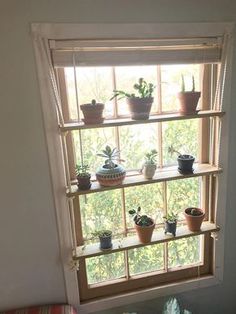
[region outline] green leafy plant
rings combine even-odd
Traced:
[[[178,214],[172,211],[173,212],[168,213],[162,218],[166,219],[164,220],[169,222],[173,223],[171,222],[176,222],[178,218]]]
[[[79,177],[89,177],[90,175],[89,171],[89,167],[86,163],[85,165],[76,165],[76,175]]]
[[[155,165],[156,163],[156,159],[158,154],[157,150],[154,149],[149,152],[145,154],[145,164]]]
[[[114,90],[113,92],[114,94],[110,100],[115,99],[113,98],[120,97],[117,99],[121,99],[125,97],[132,98],[136,97],[139,98],[147,98],[152,97],[153,92],[155,87],[152,83],[147,83],[143,78],[139,78],[138,83],[135,83],[133,86],[134,90],[135,88],[135,93],[130,93],[120,90]]]
[[[138,210],[132,209],[134,210],[129,210],[129,214],[132,216],[135,223],[140,226],[149,226],[153,224],[153,219],[146,215],[140,215],[141,209],[140,205],[137,209]]]
[[[186,92],[185,87],[185,82],[183,74],[181,74],[181,91],[182,93]],[[191,92],[195,92],[195,80],[193,74],[192,76],[192,88]]]
[[[95,237],[108,237],[112,235],[112,231],[111,230],[103,229],[102,230],[98,230],[92,233],[92,236]]]
[[[125,161],[119,158],[120,152],[117,148],[113,148],[113,150],[108,144],[103,151],[102,149],[102,153],[98,153],[97,156],[105,158],[105,164],[106,168],[110,169],[114,169],[116,165],[117,164],[113,161],[120,161],[118,162]]]

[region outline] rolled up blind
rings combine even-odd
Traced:
[[[116,40],[86,40],[50,41],[50,46],[52,53],[53,62],[55,67],[80,66],[107,66],[130,65],[175,64],[200,63],[215,63],[220,62],[222,50],[222,37],[210,37],[208,38],[192,38],[170,39],[162,39]]]

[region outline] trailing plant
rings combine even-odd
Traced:
[[[183,94],[186,90],[185,89],[185,82],[183,74],[181,74],[181,91]],[[192,76],[192,88],[191,92],[195,92],[195,80],[193,74]]]
[[[158,154],[157,150],[154,149],[149,152],[145,154],[145,164],[155,165],[156,163],[156,159]]]
[[[90,167],[86,164],[84,165],[76,165],[76,175],[79,177],[90,177],[89,168]]]
[[[178,218],[178,214],[174,212],[169,212],[171,213],[166,213],[168,214],[163,217],[165,220],[166,221],[172,223],[176,222]]]
[[[122,90],[113,90],[114,95],[112,96],[110,100],[115,99],[113,98],[120,97],[117,99],[121,99],[126,97],[131,98],[135,98],[133,97],[140,98],[147,98],[152,97],[153,92],[155,87],[154,84],[150,83],[147,83],[143,78],[139,78],[138,83],[135,83],[133,86],[134,90],[135,88],[135,93],[129,93]]]
[[[108,144],[103,151],[102,149],[102,153],[98,153],[97,156],[105,158],[105,164],[106,168],[110,169],[114,169],[116,167],[116,163],[113,161],[118,161],[120,162],[125,160],[120,159],[119,156],[120,152],[117,148],[113,148],[113,150]]]
[[[153,219],[146,215],[140,215],[141,209],[140,205],[137,209],[138,210],[132,209],[134,210],[129,210],[129,214],[132,216],[134,221],[136,225],[144,227],[149,226],[153,224]]]

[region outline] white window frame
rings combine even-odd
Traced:
[[[68,303],[74,306],[82,313],[90,313],[127,304],[159,297],[165,295],[179,293],[189,290],[212,286],[218,284],[223,280],[224,264],[224,242],[227,186],[229,147],[229,122],[231,101],[230,100],[230,91],[233,38],[232,35],[234,23],[170,23],[120,24],[37,24],[30,25],[34,36],[39,36],[45,39],[65,40],[70,39],[94,39],[105,38],[103,39],[116,38],[128,39],[157,38],[207,37],[222,36],[227,33],[229,38],[226,54],[227,62],[223,102],[223,111],[227,111],[222,121],[221,142],[219,164],[223,168],[223,172],[219,178],[219,188],[216,220],[221,229],[217,236],[217,240],[215,243],[215,256],[214,275],[196,279],[186,280],[180,283],[174,283],[159,287],[149,288],[142,291],[127,293],[120,295],[104,298],[100,300],[92,301],[85,304],[80,304],[77,274],[77,270],[71,270],[69,263],[71,259],[73,245],[72,238],[69,211],[66,211],[67,201],[66,197],[64,175],[61,170],[63,167],[63,156],[58,154],[61,150],[57,117],[55,108],[50,104],[48,95],[43,90],[44,73],[39,67],[39,62],[36,55],[36,62],[38,66],[38,73],[44,120],[44,126],[48,149],[48,155],[51,173],[51,178],[53,195],[57,220],[61,257],[64,273],[66,294]],[[36,44],[34,49],[38,50]]]

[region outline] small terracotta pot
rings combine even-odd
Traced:
[[[127,102],[131,115],[131,119],[136,120],[147,120],[149,117],[150,112],[153,101],[153,97],[142,98],[136,97],[129,97],[128,99],[127,97]]]
[[[155,173],[156,169],[156,165],[154,164],[144,164],[141,170],[141,171],[143,175],[146,179],[152,179]]]
[[[191,207],[192,208],[187,208],[184,213],[185,217],[189,230],[194,232],[199,231],[200,231],[202,222],[205,216],[205,214],[202,209]],[[201,214],[197,216],[194,216],[190,214],[190,212],[193,208],[194,209],[198,210]]]
[[[90,104],[86,104],[80,105],[80,109],[82,110],[84,117],[84,119],[82,119],[85,124],[98,124],[103,123],[104,119],[103,116],[104,104],[100,103],[96,103],[95,105]]]
[[[151,240],[152,236],[155,226],[154,222],[153,220],[153,224],[149,226],[140,226],[136,224],[135,223],[135,228],[140,242],[143,243],[149,243]]]
[[[201,95],[201,92],[194,92],[188,91],[190,92],[181,92],[177,94],[177,96],[179,100],[179,106],[180,104],[179,112],[182,114],[193,114],[197,112],[197,110],[196,110],[199,99]]]
[[[90,176],[77,176],[77,178],[78,184],[77,184],[79,189],[81,190],[85,190],[90,189],[91,185],[90,178],[91,178],[91,174]]]

